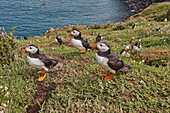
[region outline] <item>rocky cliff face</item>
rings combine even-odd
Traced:
[[[144,9],[150,5],[158,2],[163,2],[168,1],[170,0],[127,0],[126,2],[131,9],[130,11],[132,15],[133,14],[140,12]]]

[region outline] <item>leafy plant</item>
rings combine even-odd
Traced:
[[[16,27],[13,28],[9,30],[11,31],[7,34],[4,28],[3,27],[3,32],[1,33],[1,28],[0,29],[1,36],[0,34],[0,63],[1,65],[8,64],[12,61],[16,60],[15,59],[15,54],[14,54],[17,47],[17,46],[15,42],[15,38],[12,33],[12,32]]]
[[[112,29],[115,30],[124,30],[125,28],[125,26],[120,24],[117,25],[117,26]]]

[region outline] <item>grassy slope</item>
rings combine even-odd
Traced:
[[[111,112],[109,111],[120,112],[131,111],[136,112],[140,111],[145,112],[157,111],[165,112],[163,111],[169,112],[169,98],[168,94],[169,88],[169,66],[164,67],[160,66],[159,67],[149,66],[143,63],[133,61],[127,58],[122,58],[124,62],[133,67],[134,69],[130,72],[126,74],[120,74],[113,78],[112,80],[106,81],[102,77],[98,77],[99,74],[107,72],[96,63],[95,56],[96,51],[91,51],[85,54],[80,55],[78,50],[72,47],[70,43],[71,39],[67,37],[70,31],[69,27],[68,30],[62,31],[61,30],[57,32],[60,37],[67,42],[66,46],[60,46],[54,43],[55,39],[56,33],[52,33],[48,36],[30,38],[29,40],[20,40],[16,42],[19,44],[18,52],[18,57],[17,61],[9,66],[4,67],[0,67],[0,71],[2,78],[0,78],[0,85],[7,86],[9,94],[8,98],[5,95],[7,91],[0,91],[1,95],[0,102],[7,104],[6,108],[1,105],[0,110],[19,112],[25,112],[27,107],[32,104],[33,96],[37,90],[35,84],[39,75],[34,68],[31,68],[26,61],[26,56],[21,56],[21,50],[30,44],[36,44],[39,48],[41,53],[46,55],[52,58],[61,60],[60,66],[53,68],[42,83],[46,88],[52,83],[57,84],[55,90],[52,91],[50,98],[41,105],[40,112],[52,112],[56,111],[63,112]],[[170,48],[170,28],[166,25],[170,23],[161,21],[170,7],[170,2],[155,4],[149,7],[142,12],[133,16],[123,23],[112,23],[99,26],[94,24],[93,28],[98,27],[98,29],[89,28],[85,30],[81,30],[83,37],[89,39],[91,45],[93,45],[95,40],[96,35],[89,35],[92,31],[96,33],[102,32],[104,40],[109,42],[111,47],[112,52],[120,56],[119,53],[125,43],[126,44],[133,37],[142,39],[143,49],[141,54],[158,51],[157,57],[169,58]],[[130,29],[133,22],[137,23],[137,29]],[[162,32],[156,32],[155,28],[162,28]],[[149,20],[152,26],[148,26]],[[160,51],[164,51],[162,56]],[[168,56],[164,54],[168,52]]]

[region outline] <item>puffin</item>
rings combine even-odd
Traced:
[[[135,29],[136,27],[136,22],[132,27],[132,29]]]
[[[105,76],[104,80],[105,79],[106,80],[114,78],[112,77],[114,76],[119,72],[125,72],[125,73],[133,69],[132,67],[124,63],[123,60],[120,59],[116,54],[112,53],[111,54],[110,45],[106,42],[101,42],[99,43],[98,43],[97,47],[99,51],[96,54],[96,59],[99,65],[105,69],[107,69],[107,70],[106,74],[101,74],[98,76]],[[110,71],[113,75],[108,75],[109,73]]]
[[[24,36],[23,39],[27,40],[28,38]]]
[[[89,44],[87,38],[85,41],[81,36],[81,32],[78,30],[76,29],[72,31],[69,35],[69,37],[75,36],[72,38],[72,43],[75,48],[79,50],[80,50],[81,55],[82,54],[86,52],[90,49],[92,48]]]
[[[135,43],[133,47],[133,51],[135,52],[139,52],[142,48],[142,45],[139,43],[141,43],[141,39],[139,38],[137,38]]]
[[[51,68],[57,65],[59,62],[58,60],[51,59],[46,56],[39,53],[39,50],[37,46],[33,44],[32,44],[28,46],[22,51],[22,54],[28,53],[27,59],[29,63],[32,67],[44,69],[42,71],[38,71],[38,73],[45,73],[45,75],[38,78],[38,81],[42,81],[45,77],[50,68]]]
[[[91,35],[94,35],[96,33],[92,32]]]
[[[61,44],[65,44],[64,43],[57,35],[56,38],[56,42],[61,45]]]
[[[131,56],[130,52],[131,48],[131,45],[127,44],[125,47],[125,49],[121,50],[120,54],[121,54],[122,57],[127,56],[125,57],[130,57]]]
[[[102,38],[102,34],[100,32],[96,38],[96,42],[100,42]]]

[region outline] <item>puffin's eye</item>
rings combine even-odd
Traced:
[[[102,47],[102,44],[99,45]]]
[[[30,49],[32,49],[31,46]]]

